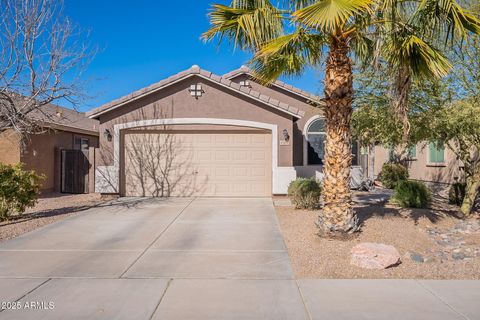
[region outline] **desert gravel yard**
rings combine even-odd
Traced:
[[[101,204],[70,217],[7,241],[0,242],[0,319],[73,319],[199,319],[240,319],[305,320],[309,319],[382,320],[420,319],[425,320],[452,320],[479,319],[480,281],[353,280],[299,279],[295,277],[271,198],[181,198],[159,199],[122,198]],[[313,220],[308,219],[303,222],[289,220],[310,233]],[[331,267],[319,260],[329,256],[311,255],[317,268]],[[294,265],[298,268],[298,253],[293,252]],[[301,219],[315,215],[302,215],[296,212],[292,215]],[[307,253],[313,253],[307,238]]]
[[[92,194],[72,194],[48,193],[41,196],[34,208],[28,208],[26,212],[20,216],[14,216],[8,221],[0,222],[0,241],[11,239],[41,227],[77,214],[82,211],[107,201],[107,198],[102,198],[100,194],[90,193]]]
[[[297,278],[376,279],[392,278],[411,279],[480,279],[480,219],[461,220],[442,214],[436,215],[434,211],[427,209],[403,209],[390,205],[357,205],[360,219],[364,224],[359,235],[348,241],[322,239],[317,236],[315,222],[317,218],[317,211],[297,210],[290,206],[276,206],[276,210],[292,263],[293,270]],[[401,264],[384,270],[372,270],[359,268],[350,264],[350,249],[361,242],[372,242],[393,245],[401,254]]]

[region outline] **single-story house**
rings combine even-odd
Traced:
[[[142,89],[87,112],[88,118],[99,120],[99,149],[96,153],[95,191],[102,193],[113,193],[125,196],[269,196],[273,194],[286,194],[289,183],[298,177],[322,177],[325,134],[325,124],[320,111],[313,102],[321,101],[319,97],[280,81],[265,86],[256,81],[246,66],[220,76],[194,65],[189,69]],[[433,182],[452,183],[460,175],[460,165],[449,150],[432,149],[429,145],[417,147],[410,163],[411,178]],[[353,143],[352,180],[362,175],[376,179],[383,164],[389,160],[389,151],[385,147],[361,148]]]
[[[195,66],[189,69],[83,114],[72,110],[50,105],[35,115],[44,130],[24,140],[12,130],[0,132],[0,162],[7,163],[23,162],[27,168],[45,175],[43,189],[72,193],[94,192],[119,194],[123,196],[269,196],[273,194],[286,194],[289,183],[298,177],[322,177],[325,134],[325,125],[320,109],[310,102],[321,102],[319,97],[279,81],[265,87],[255,80],[246,66],[220,76]],[[462,165],[451,151],[437,144],[420,144],[411,150],[409,165],[410,178],[428,182],[448,184],[462,177]],[[379,145],[372,148],[359,148],[353,143],[352,181],[360,176],[377,177],[383,164],[391,159],[392,151]]]
[[[409,178],[423,181],[441,190],[450,184],[459,181],[463,181],[464,174],[462,161],[457,158],[456,154],[443,143],[424,142],[411,147],[408,151],[408,157],[407,166],[409,170]],[[381,170],[383,163],[391,161],[395,158],[394,151],[390,148],[378,145],[374,149],[373,157],[374,163],[373,177],[377,177]]]
[[[32,111],[29,115],[41,128],[38,133],[23,137],[11,128],[0,132],[0,162],[8,164],[23,163],[26,169],[36,171],[36,173],[45,175],[45,179],[42,184],[42,191],[52,191],[72,193],[89,193],[94,192],[94,152],[98,145],[98,121],[87,117],[83,113],[51,104],[43,107],[41,111],[37,110]]]
[[[310,101],[319,101],[318,97],[280,81],[264,87],[253,79],[248,68],[244,67],[221,76],[214,74],[195,65],[185,71],[87,112],[87,117],[99,120],[100,145],[96,160],[96,191],[104,193],[118,193],[125,196],[160,196],[164,195],[187,196],[191,195],[210,196],[267,196],[286,193],[289,183],[297,177],[321,176],[325,135],[324,121]]]

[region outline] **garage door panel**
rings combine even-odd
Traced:
[[[233,137],[226,134],[215,134],[213,135],[212,136],[214,141],[216,145],[221,147],[230,145]]]
[[[201,162],[208,162],[212,160],[212,155],[211,151],[207,150],[199,150],[195,153],[195,157],[194,159]],[[192,149],[192,153],[194,153],[193,151]]]
[[[249,159],[248,154],[249,156],[249,151],[245,150],[238,150],[233,152],[234,158],[234,160],[240,162],[244,161],[248,161]]]
[[[270,140],[271,136],[265,135],[256,135],[251,137],[250,142],[251,143],[254,145],[262,145],[270,143],[269,138]]]
[[[229,151],[223,150],[215,150],[215,151],[213,154],[211,150],[207,152],[209,152],[215,156],[214,159],[216,161],[231,161],[231,154]]]
[[[269,176],[268,172],[267,172],[266,168],[262,167],[252,167],[250,168],[251,172],[251,177],[258,178],[262,177],[265,178]],[[256,178],[255,180],[257,180]]]
[[[125,135],[125,155],[124,159],[125,175],[125,195],[131,196],[269,196],[271,192],[271,135],[266,133],[218,133],[201,131],[197,133],[138,133]]]
[[[253,161],[257,161],[262,162],[266,160],[268,158],[266,153],[262,150],[254,150],[253,152],[252,150],[251,156]]]

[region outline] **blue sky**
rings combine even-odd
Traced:
[[[89,41],[101,49],[89,67],[84,77],[89,81],[88,94],[93,97],[81,107],[81,111],[85,111],[156,82],[196,64],[203,68],[218,74],[222,74],[239,67],[249,60],[250,55],[239,50],[235,51],[227,44],[219,46],[215,43],[204,44],[199,38],[202,32],[208,29],[207,13],[211,3],[216,1],[171,1],[83,0],[65,0],[65,12],[80,28],[90,30]],[[291,84],[314,93],[318,93],[320,80],[319,71],[309,70],[302,77],[283,79]],[[229,1],[219,0],[217,2],[225,4]]]

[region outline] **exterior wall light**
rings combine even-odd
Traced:
[[[283,136],[285,141],[289,141],[290,137],[287,129],[284,129],[283,132]]]
[[[201,84],[192,84],[189,89],[190,95],[196,99],[197,99],[202,96],[202,95],[205,91],[202,88]]]
[[[108,140],[107,141],[111,142],[112,140],[112,135],[109,129],[105,129],[104,133],[104,137]]]
[[[244,80],[239,82],[240,86],[245,87],[249,87],[251,88],[250,82],[248,80]]]

